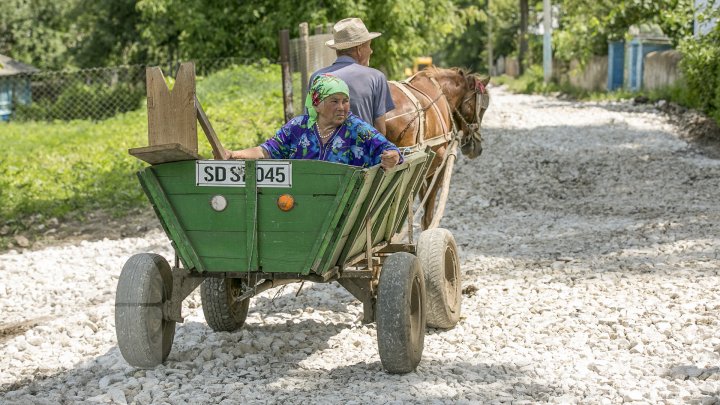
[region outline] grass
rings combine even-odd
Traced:
[[[4,142],[0,154],[0,230],[7,235],[25,231],[33,224],[44,223],[52,218],[63,219],[67,218],[82,219],[87,212],[95,210],[106,210],[119,217],[148,204],[134,174],[147,164],[127,154],[128,148],[147,146],[147,115],[144,109],[126,113],[100,122],[82,121],[56,122],[0,123],[0,138]],[[231,149],[253,146],[273,134],[282,123],[282,97],[280,67],[276,65],[263,64],[251,66],[236,66],[209,76],[197,78],[197,95],[215,130],[224,146]],[[200,154],[207,157],[212,156],[211,149],[198,125]]]

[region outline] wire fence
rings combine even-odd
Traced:
[[[146,95],[146,67],[151,66],[160,66],[166,77],[174,77],[181,62],[172,62],[161,65],[134,65],[62,71],[43,71],[5,76],[0,76],[0,120],[9,121],[44,121],[61,120],[66,121],[76,119],[101,120],[111,117],[117,114],[142,108]],[[202,59],[194,60],[197,75],[202,76],[237,65],[250,64],[255,62],[247,59],[230,57],[217,59]]]
[[[135,65],[58,71],[41,71],[15,74],[10,76],[0,76],[0,121],[67,121],[77,119],[100,121],[120,113],[136,110],[142,107],[146,98],[146,67],[160,65],[166,77],[174,77],[180,65],[178,61],[161,64]],[[290,40],[288,60],[291,72],[292,90],[291,96],[294,113],[301,114],[309,77],[313,72],[332,63],[336,57],[335,51],[324,44],[332,38],[332,34],[323,33],[323,29],[331,30],[327,27],[316,27],[314,35],[307,35]],[[257,61],[242,58],[230,57],[226,58],[191,60],[195,63],[196,75],[203,76],[234,66],[251,64]]]
[[[304,110],[303,104],[310,75],[319,69],[330,65],[336,60],[336,52],[324,44],[333,38],[331,25],[315,27],[314,35],[309,35],[307,23],[301,23],[299,27],[300,37],[288,40],[287,54],[282,56],[283,48],[281,43],[280,61],[287,60],[289,67],[290,74],[289,78],[292,90],[289,94],[284,94],[285,102],[290,102],[292,106],[292,115],[301,114]],[[286,119],[290,112],[286,110]]]

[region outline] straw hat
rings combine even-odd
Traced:
[[[381,35],[381,33],[373,32],[369,32],[360,18],[346,18],[336,23],[333,28],[333,39],[324,43],[330,48],[340,50],[357,46],[362,44]]]

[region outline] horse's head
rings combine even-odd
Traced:
[[[487,88],[490,78],[481,78],[474,74],[467,74],[460,70],[459,73],[463,78],[465,82],[459,104],[456,108],[454,115],[457,123],[462,131],[463,135],[460,142],[462,153],[470,158],[474,158],[480,155],[482,150],[481,122],[490,100]]]

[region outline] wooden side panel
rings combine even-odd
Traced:
[[[309,273],[319,261],[315,256],[321,256],[324,240],[326,245],[332,244],[334,226],[341,218],[343,209],[347,209],[351,179],[361,178],[363,170],[345,165],[323,164],[323,162],[293,161],[293,186],[289,188],[256,188],[251,190],[245,187],[200,187],[195,184],[196,162],[189,161],[156,165],[153,169],[166,195],[172,211],[205,270],[210,272],[247,271],[249,266],[265,272]],[[287,212],[280,210],[276,202],[281,194],[291,194],[295,199],[295,207]],[[256,241],[250,239],[253,232],[249,232],[249,200],[257,206],[257,218],[253,223],[257,233]],[[214,195],[221,195],[228,201],[224,211],[216,211],[211,207],[210,200]]]

